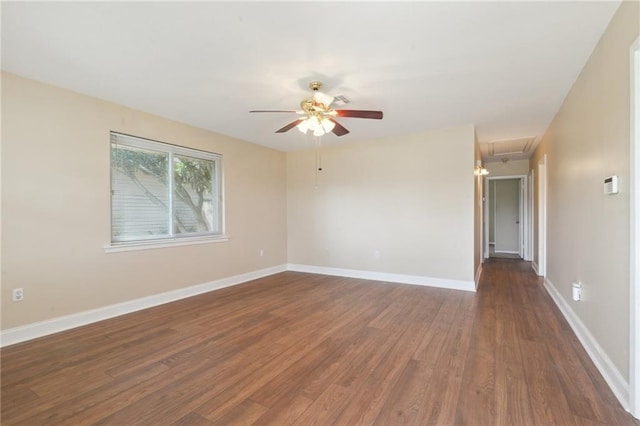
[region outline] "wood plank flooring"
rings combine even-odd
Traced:
[[[526,261],[491,259],[486,263],[478,293],[288,272],[5,348],[1,352],[1,423],[5,425],[283,425],[287,424],[392,425],[640,425],[620,406]]]

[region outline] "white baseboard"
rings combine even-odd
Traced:
[[[567,302],[561,295],[552,282],[545,278],[544,283],[545,288],[552,298],[575,333],[584,348],[625,410],[629,411],[629,403],[630,387],[622,375],[593,336],[575,313]]]
[[[476,271],[475,280],[475,289],[477,290],[482,272],[483,271],[482,264],[483,263],[480,263]]]
[[[455,280],[439,278],[379,272],[328,267],[296,264],[287,264],[287,270],[301,272],[318,274],[362,279],[407,284],[426,286],[468,291],[475,292],[476,290],[474,281]]]
[[[519,255],[519,251],[515,251],[499,250],[494,250],[495,253],[504,254],[514,254]]]
[[[477,284],[472,281],[450,280],[446,279],[345,269],[290,264],[277,266],[234,276],[154,295],[77,313],[0,331],[0,348],[37,338],[141,310],[220,289],[289,270],[295,271],[399,283],[437,287],[469,291],[475,291]]]
[[[5,330],[0,333],[0,347],[6,346],[48,335],[122,315],[171,302],[204,293],[243,283],[249,281],[282,272],[286,270],[285,264],[273,267],[267,268],[184,288],[103,307],[30,324]]]
[[[536,275],[540,276],[539,271],[537,263],[534,261],[532,261],[531,264],[532,268],[536,274]]]

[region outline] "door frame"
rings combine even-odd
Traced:
[[[484,257],[488,258],[490,253],[489,246],[489,203],[494,201],[488,198],[490,194],[489,187],[490,181],[498,180],[519,179],[520,183],[519,201],[520,205],[519,218],[520,223],[519,230],[519,253],[523,260],[531,260],[531,253],[529,241],[529,229],[532,228],[532,217],[529,212],[529,194],[528,175],[491,176],[486,176],[484,184],[487,189],[486,194],[486,201],[484,204],[483,238],[484,236]]]
[[[534,268],[539,276],[546,276],[547,262],[546,263],[547,247],[546,245],[547,235],[547,155],[545,154],[538,164],[538,233],[538,261]]]
[[[534,193],[535,171],[534,169],[531,169],[528,176],[528,200],[527,213],[529,220],[529,225],[527,230],[528,242],[526,248],[528,256],[527,260],[533,261],[534,245],[533,219],[534,217]]]
[[[640,38],[639,36],[631,46],[630,53],[630,66],[631,110],[630,170],[630,337],[629,346],[630,350],[629,359],[630,374],[629,405],[630,412],[635,418],[640,418],[640,258],[640,126]]]

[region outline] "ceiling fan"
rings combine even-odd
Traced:
[[[321,136],[327,133],[331,132],[338,136],[343,136],[350,132],[334,119],[338,117],[378,119],[383,119],[383,111],[339,109],[330,108],[336,98],[319,91],[323,84],[321,81],[314,81],[308,84],[310,88],[313,92],[313,96],[305,99],[300,103],[301,110],[253,110],[249,113],[275,112],[278,113],[293,113],[305,116],[296,120],[277,130],[275,133],[284,133],[296,127],[302,132],[312,131],[315,136]]]

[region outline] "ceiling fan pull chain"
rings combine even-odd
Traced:
[[[318,172],[320,172],[323,170],[322,167],[322,158],[321,154],[322,154],[321,150],[322,150],[321,136],[317,136],[319,137],[316,137],[317,141],[317,156],[316,167]]]
[[[322,170],[321,155],[321,136],[314,136],[315,142],[315,188],[318,188],[319,174]]]

